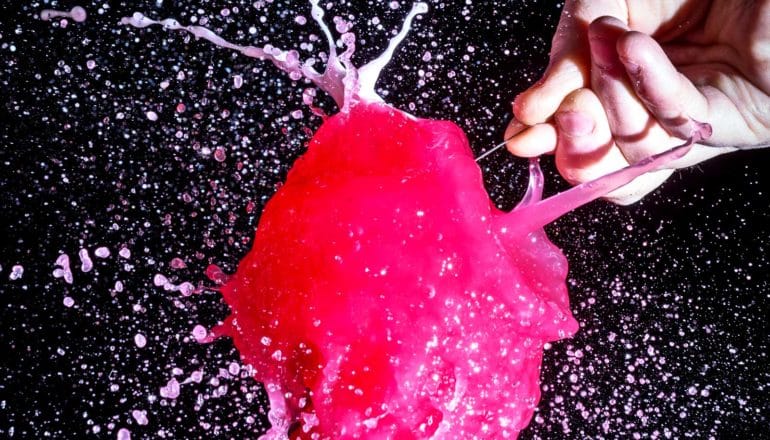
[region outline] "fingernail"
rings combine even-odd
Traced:
[[[593,130],[595,125],[593,120],[589,117],[581,113],[569,111],[571,112],[562,112],[555,115],[556,122],[560,130],[564,133],[570,136],[584,136],[590,134]]]
[[[640,75],[641,71],[641,66],[633,62],[625,60],[623,60],[623,63],[629,75],[635,77]]]
[[[611,45],[607,39],[595,37],[590,40],[591,46],[591,53],[594,64],[600,69],[607,71],[613,69],[617,64],[618,58]]]

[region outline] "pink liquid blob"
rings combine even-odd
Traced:
[[[316,0],[311,13],[329,39],[329,63],[322,74],[300,61],[295,51],[233,45],[202,26],[184,26],[172,19],[156,21],[137,13],[122,22],[137,27],[156,25],[182,30],[253,58],[268,59],[288,74],[305,76],[336,99],[342,111],[326,120],[310,141],[307,153],[295,162],[285,183],[263,209],[252,249],[229,278],[213,265],[207,272],[221,284],[221,293],[233,312],[212,334],[231,337],[246,364],[252,365],[255,379],[264,383],[270,402],[270,429],[263,438],[402,439],[435,438],[514,438],[527,426],[540,397],[539,373],[544,343],[573,335],[579,328],[570,311],[566,284],[567,260],[547,238],[542,227],[567,212],[685,154],[692,143],[710,134],[705,123],[684,145],[542,201],[543,178],[536,161],[530,164],[530,185],[521,203],[509,214],[495,208],[483,186],[481,173],[462,130],[451,122],[416,118],[388,105],[374,93],[374,84],[415,17],[428,7],[417,3],[383,55],[357,70],[350,62],[356,37],[349,33],[341,35],[347,51],[339,55]],[[205,329],[197,328],[196,339],[208,340]]]
[[[567,262],[541,231],[509,237],[499,231],[506,215],[493,207],[482,185],[482,176],[462,131],[450,122],[414,119],[389,106],[376,104],[356,104],[347,112],[332,117],[315,133],[307,153],[295,163],[285,184],[264,209],[252,249],[221,292],[233,312],[218,332],[232,337],[245,361],[255,367],[255,377],[266,384],[274,410],[273,424],[298,422],[294,434],[305,439],[315,432],[330,438],[432,438],[513,437],[526,426],[539,399],[539,372],[543,343],[572,335],[578,327],[569,310],[565,283]]]
[[[540,397],[539,375],[543,344],[573,335],[579,327],[570,312],[566,286],[567,262],[540,227],[579,204],[608,192],[639,174],[639,169],[572,190],[541,202],[542,177],[535,165],[529,192],[517,209],[507,214],[495,208],[483,187],[481,174],[463,131],[451,122],[417,119],[382,103],[359,103],[327,120],[312,138],[307,153],[296,162],[285,183],[267,205],[260,220],[252,249],[221,291],[233,312],[215,333],[232,337],[245,362],[255,367],[255,378],[266,385],[272,406],[271,419],[276,435],[291,431],[298,438],[310,438],[315,432],[323,438],[515,438],[527,425]],[[687,148],[679,148],[663,160],[682,155]]]

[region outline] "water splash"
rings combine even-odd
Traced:
[[[183,30],[198,38],[202,38],[220,47],[234,50],[248,57],[270,61],[280,69],[288,73],[292,79],[306,78],[331,96],[342,111],[347,111],[351,105],[360,100],[368,102],[380,102],[384,101],[375,91],[375,85],[383,69],[391,59],[396,49],[408,33],[414,18],[428,11],[427,3],[415,3],[406,18],[399,33],[391,39],[387,48],[380,56],[358,69],[350,62],[355,49],[355,35],[351,32],[345,32],[340,37],[346,49],[343,53],[338,54],[334,37],[323,19],[324,13],[317,0],[311,0],[311,15],[322,30],[327,40],[329,53],[327,64],[322,74],[313,67],[313,60],[302,62],[296,50],[283,50],[268,44],[262,47],[244,46],[229,42],[208,28],[196,25],[183,25],[173,18],[154,20],[139,12],[121,19],[121,24],[128,25],[138,28],[143,28],[153,25],[158,25],[170,30]]]

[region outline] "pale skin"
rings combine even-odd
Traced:
[[[710,123],[714,135],[695,146],[688,154],[665,169],[646,174],[608,195],[607,199],[620,204],[630,204],[640,199],[663,183],[674,171],[738,149],[770,146],[770,0],[567,0],[552,45],[549,66],[541,80],[516,98],[513,107],[514,118],[505,132],[506,146],[511,153],[525,158],[554,153],[558,170],[569,183],[577,184],[599,177],[682,143],[694,130],[693,120]]]

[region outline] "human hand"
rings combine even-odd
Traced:
[[[573,185],[599,177],[682,143],[694,129],[693,120],[710,123],[713,129],[712,137],[698,144],[683,158],[669,164],[670,168],[646,174],[608,195],[608,199],[621,204],[632,204],[660,185],[675,169],[690,166],[717,155],[743,148],[763,147],[770,143],[770,0],[667,0],[647,1],[567,0],[552,45],[550,64],[541,80],[516,98],[513,108],[514,116],[506,131],[507,147],[513,154],[526,158],[554,152],[558,171]]]

